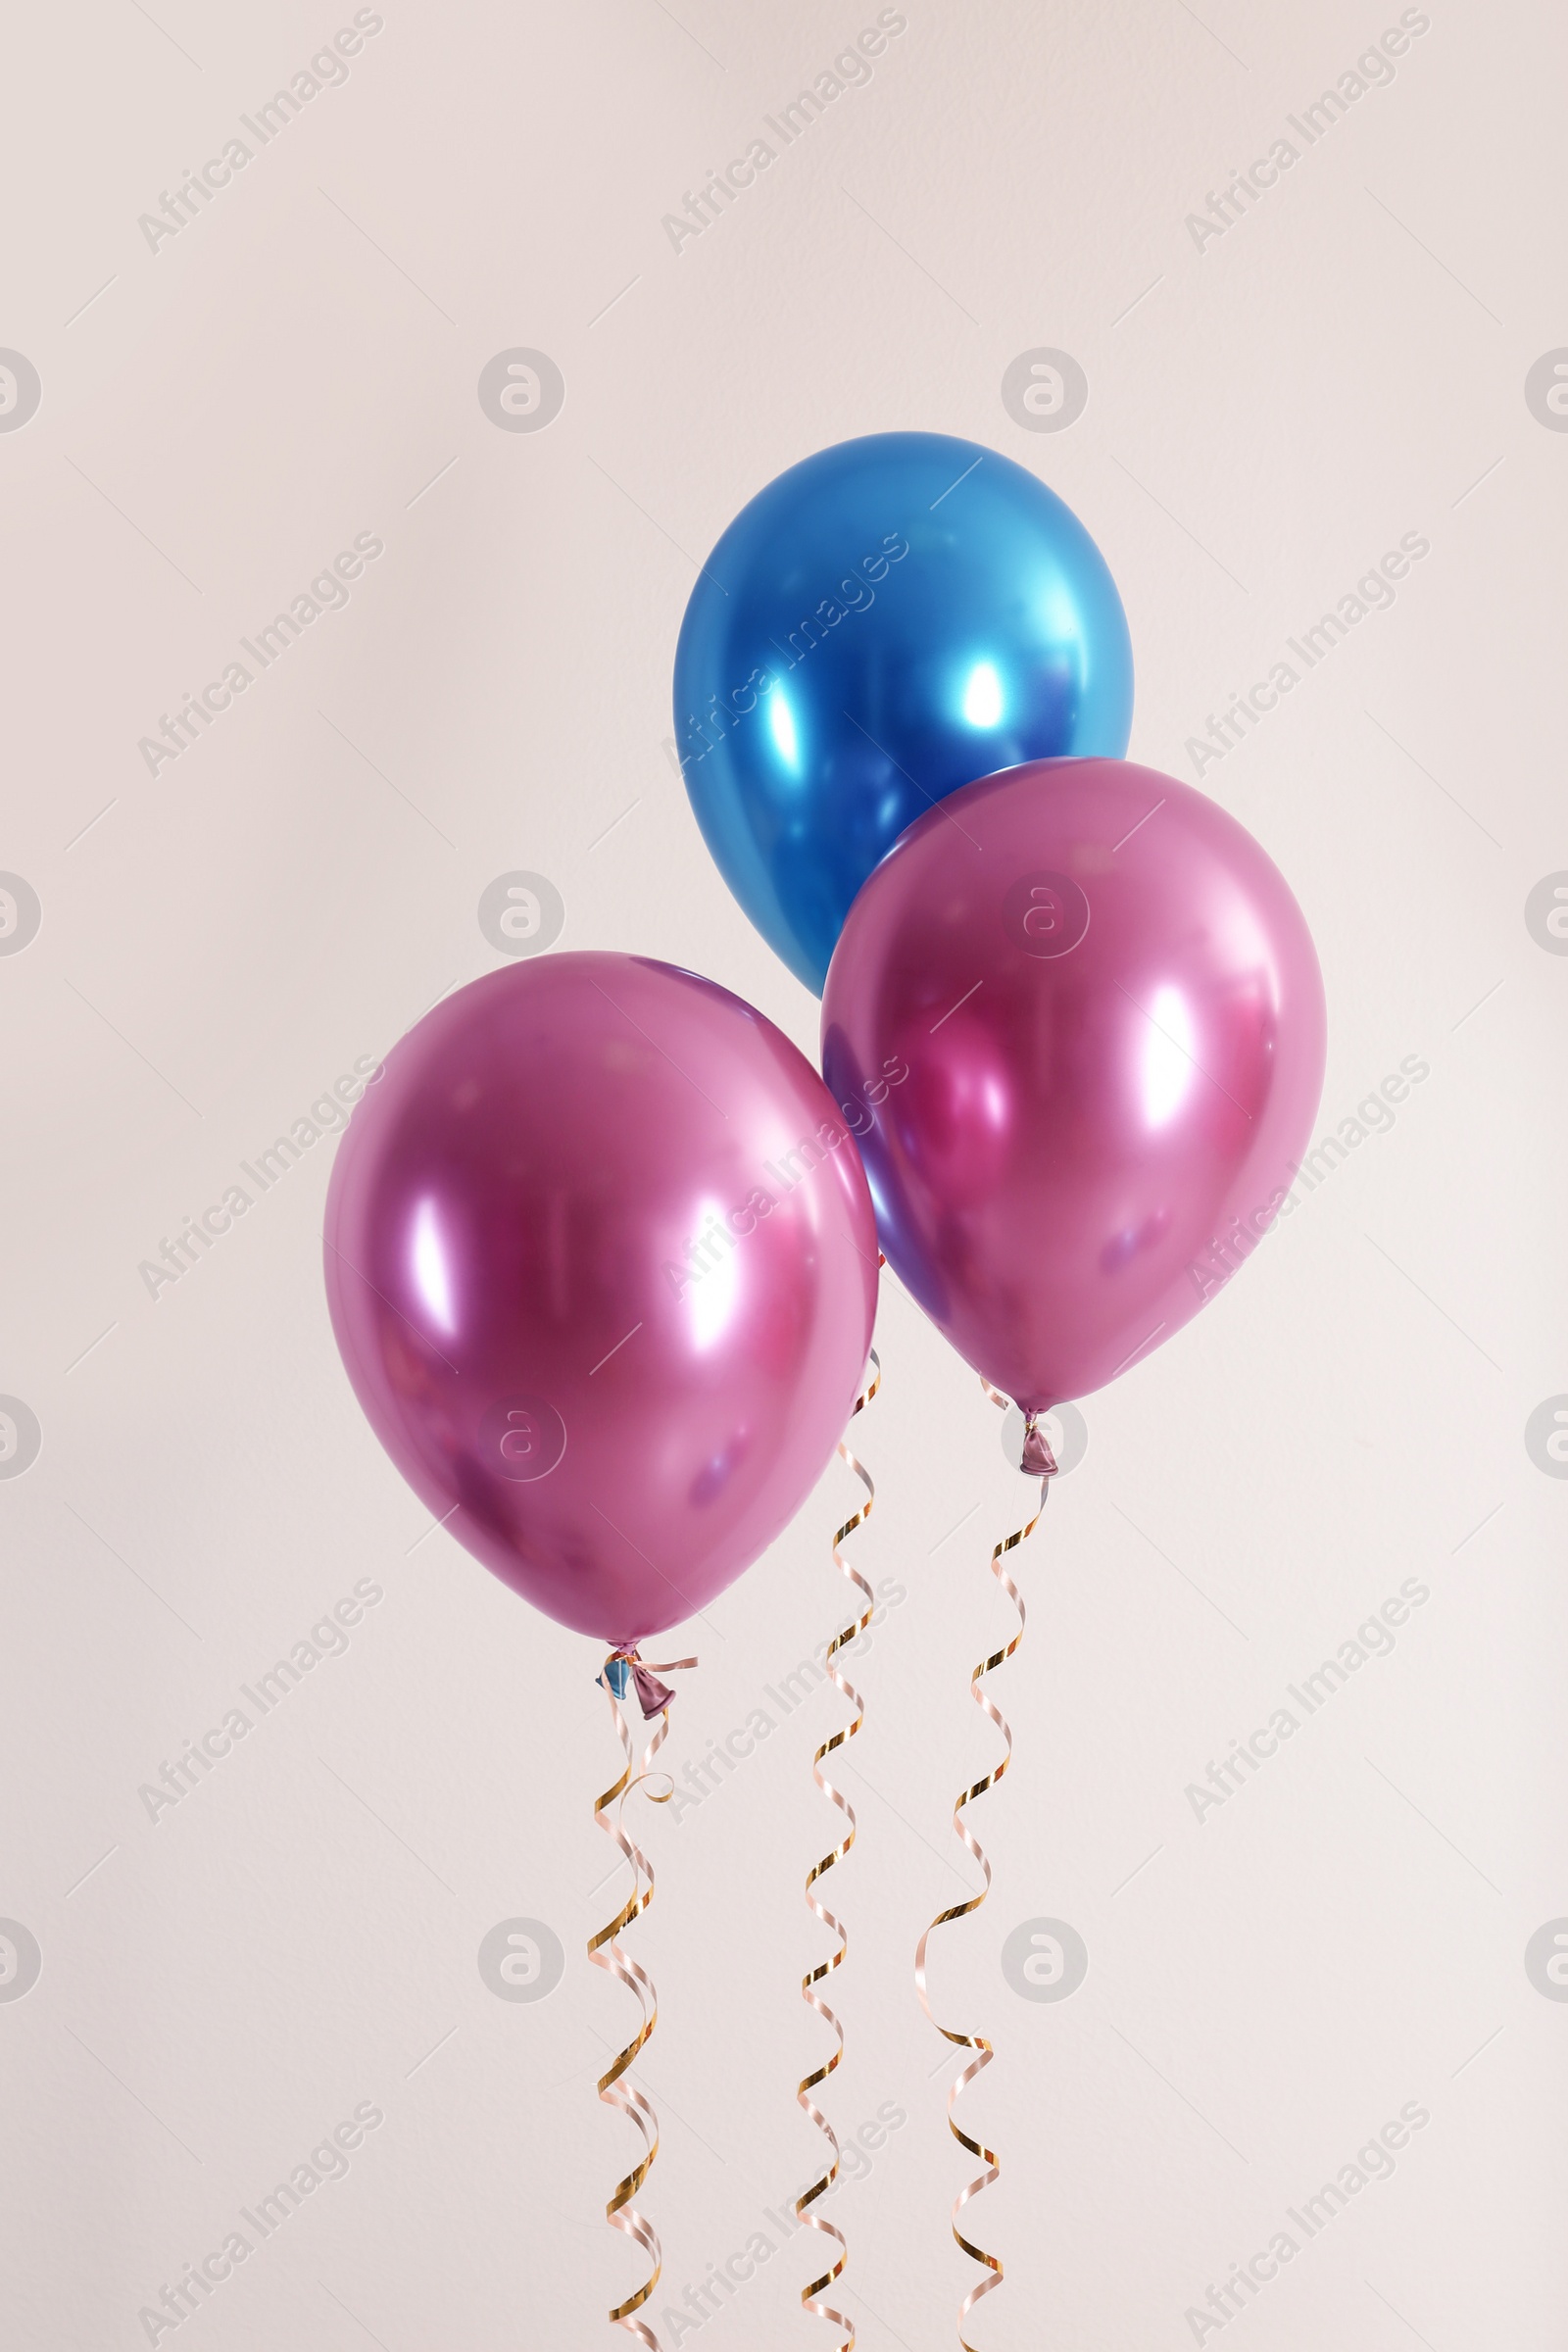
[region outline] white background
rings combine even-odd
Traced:
[[[1132,756],[1194,779],[1188,741],[1406,531],[1432,544],[1378,612],[1201,780],[1279,861],[1322,954],[1332,1033],[1321,1133],[1403,1059],[1431,1064],[1390,1132],[1370,1136],[1173,1344],[1087,1403],[1088,1454],[1021,1557],[1031,1622],[1019,1659],[996,1680],[1018,1755],[1004,1788],[974,1809],[996,1891],[979,1916],[935,1940],[938,2011],[996,2037],[964,2119],[1004,2164],[972,2226],[1007,2263],[975,2336],[997,2351],[1544,2352],[1562,2341],[1565,2005],[1542,1996],[1523,1964],[1541,1924],[1568,1912],[1561,1659],[1565,1484],[1542,1474],[1523,1425],[1564,1389],[1564,960],[1532,937],[1524,902],[1568,861],[1561,780],[1565,439],[1532,415],[1526,372],[1565,341],[1559,12],[1435,3],[1390,85],[1369,90],[1249,214],[1200,252],[1185,223],[1399,12],[1318,5],[908,1],[906,28],[773,167],[678,255],[661,227],[877,14],[730,0],[584,0],[570,11],[388,1],[340,88],[325,89],[177,235],[150,250],[139,220],[353,13],[282,1],[34,10],[10,35],[3,342],[42,382],[38,414],[0,441],[6,689],[0,861],[42,904],[38,935],[0,963],[2,1391],[24,1400],[44,1434],[26,1475],[2,1483],[1,1911],[37,1938],[42,1974],[0,2017],[8,2345],[130,2347],[149,2339],[139,2315],[361,2101],[385,2123],[176,2332],[212,2352],[578,2352],[643,2273],[602,2205],[637,2144],[593,2076],[629,2030],[630,2001],[586,1965],[610,1857],[589,1816],[615,1764],[590,1645],[531,1613],[428,1523],[363,1425],[335,1356],[318,1269],[329,1143],[152,1299],[137,1269],[358,1056],[379,1054],[441,991],[495,966],[474,909],[497,874],[545,873],[567,906],[564,941],[695,963],[814,1049],[816,1006],[748,928],[699,840],[665,746],[673,641],[696,563],[736,509],[785,465],[828,441],[920,425],[973,437],[1035,466],[1104,551],[1127,606],[1139,667]],[[965,1692],[969,1661],[1006,1635],[985,1571],[1031,1491],[1004,1466],[998,1415],[889,1278],[882,1396],[857,1427],[878,1486],[866,1571],[905,1590],[861,1673],[868,1725],[847,1769],[862,1834],[832,1899],[850,1923],[848,2055],[825,2099],[848,2136],[883,2103],[907,2119],[834,2202],[852,2244],[845,2289],[868,2349],[950,2345],[973,2280],[948,2232],[949,2202],[972,2168],[947,2136],[943,2045],[917,2013],[915,1937],[975,1880],[947,1828],[952,1796],[998,1753]],[[636,1936],[663,2002],[644,2078],[664,2118],[646,2208],[668,2262],[654,2315],[725,2261],[809,2175],[819,2146],[792,2088],[825,2046],[797,1993],[826,1943],[800,1899],[836,1818],[810,1788],[809,1750],[840,1719],[822,1688],[703,1804],[641,1826],[661,1874]],[[836,1464],[796,1525],[698,1628],[669,1743],[679,1773],[840,1622],[829,1553],[858,1490]],[[359,531],[385,542],[344,610],[326,613],[179,759],[152,774],[137,750]],[[137,1791],[363,1577],[385,1596],[330,1658],[179,1804],[150,1819]],[[1187,1788],[1409,1577],[1431,1595],[1298,1737],[1200,1822]],[[1241,2313],[1202,2332],[1187,2315],[1408,2101],[1431,2121]],[[660,2323],[668,2351],[833,2340],[797,2313],[812,2253],[782,2246],[717,2317]],[[1027,2003],[1004,1981],[1008,1930],[1032,1917],[1068,1921],[1090,1953],[1087,1982],[1058,2004]],[[537,433],[496,429],[476,397],[480,369],[512,346],[559,365],[566,398]],[[1001,399],[1021,351],[1069,350],[1086,368],[1089,406],[1054,435],[1025,430]],[[550,1923],[566,1974],[536,2005],[494,1997],[475,1953],[498,1921]]]

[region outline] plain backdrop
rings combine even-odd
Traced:
[[[345,4],[114,0],[14,17],[0,187],[9,225],[0,333],[0,2135],[8,2345],[571,2352],[609,2341],[608,2306],[645,2274],[602,2208],[637,2144],[593,2079],[632,2030],[583,1944],[620,1898],[590,1815],[615,1756],[590,1644],[532,1614],[437,1530],[380,1454],[352,1399],[318,1269],[329,1137],[171,1285],[142,1265],[442,992],[496,966],[477,906],[516,870],[544,875],[564,905],[563,937],[696,964],[814,1050],[816,1005],[751,932],[696,833],[669,748],[674,637],[697,564],[736,508],[819,445],[887,426],[965,434],[1032,466],[1106,553],[1132,623],[1138,675],[1132,756],[1199,782],[1254,831],[1293,884],[1318,940],[1332,1039],[1319,1132],[1340,1130],[1401,1062],[1428,1072],[1191,1328],[1086,1404],[1082,1459],[1020,1558],[1031,1620],[1018,1659],[996,1679],[1017,1758],[1002,1788],[973,1809],[996,1887],[932,1949],[938,2013],[990,2034],[966,2127],[1002,2153],[1002,2183],[969,2211],[1007,2265],[973,2324],[995,2352],[1547,2352],[1562,2341],[1566,1990],[1541,1956],[1568,1909],[1562,1659],[1567,1484],[1529,1417],[1565,1392],[1565,960],[1536,886],[1568,867],[1561,746],[1566,418],[1548,397],[1567,341],[1560,94],[1568,32],[1547,7],[1431,3],[1386,74],[1355,68],[1401,11],[1352,0],[909,1],[866,74],[786,146],[763,126],[877,22],[877,10],[601,0],[362,10],[345,72],[310,72],[355,12]],[[793,2086],[826,2047],[798,1994],[827,1941],[801,1900],[837,1819],[810,1786],[809,1751],[842,1719],[821,1685],[788,1717],[764,1695],[841,1621],[829,1540],[859,1491],[835,1463],[794,1527],[697,1628],[668,1750],[679,1776],[761,1707],[769,1737],[678,1818],[644,1807],[652,1915],[634,1932],[662,2014],[643,2070],[664,2144],[644,2197],[667,2271],[651,2308],[667,2352],[832,2340],[798,2312],[813,2256],[778,2213],[820,2146]],[[847,2141],[870,2126],[835,2203],[852,2249],[843,2285],[867,2352],[944,2347],[977,2275],[949,2236],[949,2207],[973,2168],[947,2134],[953,2060],[913,1998],[914,1939],[927,1918],[978,1884],[948,1826],[956,1792],[994,1761],[967,1670],[1011,1620],[986,1575],[1028,1493],[974,1380],[889,1277],[878,1344],[887,1368],[857,1446],[877,1481],[875,1513],[855,1541],[895,1594],[858,1678],[869,1703],[845,1780],[861,1818],[832,1895],[852,1931],[838,1987],[849,2054],[823,2095]],[[1372,611],[1223,759],[1194,749],[1238,694],[1267,675],[1287,641],[1411,533],[1429,544],[1387,609]],[[360,535],[382,552],[175,760],[139,748]],[[143,1792],[359,1583],[381,1596],[176,1804]],[[1189,1793],[1405,1583],[1426,1595],[1223,1805]],[[1002,1962],[1007,1936],[1036,1920],[1066,1923],[1089,1956],[1083,1984],[1059,2002],[1020,1998]],[[498,1999],[478,1965],[487,1935],[514,1918],[559,1938],[565,1973],[547,1998]],[[478,396],[482,371],[517,349],[547,355],[565,402],[543,430],[501,429]],[[1040,348],[1069,354],[1090,396],[1065,429],[1041,430],[1003,396],[1012,364]],[[359,2107],[382,2119],[267,2238],[241,2219]],[[772,164],[696,237],[665,218],[767,137]],[[237,137],[250,149],[172,234],[144,224]],[[220,2280],[175,2328],[139,2316],[209,2255]],[[1364,2183],[1312,2235],[1287,2217],[1350,2167]],[[1403,2108],[1425,2116],[1381,2177],[1355,2157]],[[1298,151],[1250,203],[1228,185],[1287,138]],[[1289,126],[1326,89],[1361,88],[1311,142]]]

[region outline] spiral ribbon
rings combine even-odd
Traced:
[[[657,1992],[647,1971],[620,1952],[616,1940],[621,1931],[651,1905],[655,1875],[646,1856],[625,1832],[621,1818],[625,1797],[654,1778],[667,1782],[668,1775],[650,1776],[650,1763],[668,1735],[668,1710],[675,1694],[659,1677],[697,1666],[693,1657],[650,1667],[632,1645],[612,1651],[597,1681],[605,1690],[626,1762],[616,1782],[594,1801],[594,1820],[613,1840],[633,1871],[632,1894],[611,1922],[588,1941],[588,1957],[636,1995],[642,2012],[641,2028],[598,2081],[599,2099],[625,2114],[642,2134],[645,2152],[640,2162],[620,2180],[606,2207],[609,2223],[635,2240],[652,2264],[652,2274],[629,2299],[611,2308],[609,2316],[651,2352],[662,2352],[656,2334],[636,2314],[653,2293],[662,2272],[662,2247],[655,2230],[633,2201],[647,2180],[659,2149],[658,2116],[642,2090],[621,2079],[653,2034],[657,2022]],[[620,1703],[634,1688],[646,1719],[659,1718],[639,1764],[635,1760],[635,1741]],[[673,1782],[662,1789],[646,1788],[652,1802],[668,1803],[673,1793]]]
[[[1050,1479],[1058,1470],[1050,1446],[1032,1412],[1026,1416],[1022,1468],[1041,1479],[1040,1504],[1028,1521],[993,1546],[990,1570],[1017,1610],[1018,1628],[1011,1641],[977,1663],[970,1677],[971,1697],[1005,1740],[1005,1753],[996,1767],[958,1796],[954,1807],[954,1830],[984,1875],[982,1891],[939,1913],[921,1936],[916,1951],[914,1976],[919,2002],[928,2020],[952,2043],[976,2053],[951,2085],[947,2101],[948,2127],[958,2143],[985,2166],[982,2173],[961,2189],[952,2208],[952,2230],[958,2247],[988,2273],[964,2297],[957,2312],[957,2333],[962,2352],[973,2352],[963,2328],[974,2307],[1003,2281],[1003,2261],[971,2241],[958,2227],[958,2217],[967,2203],[1001,2177],[997,2154],[963,2131],[953,2114],[958,2095],[991,2062],[995,2052],[989,2038],[940,2026],[933,2013],[926,1984],[926,1954],[929,1936],[937,1929],[976,1911],[985,1900],[993,1881],[990,1861],[960,1816],[964,1806],[999,1783],[1010,1766],[1012,1747],[1011,1728],[981,1686],[983,1677],[1012,1657],[1022,1640],[1026,1615],[1023,1598],[1003,1562],[1033,1531],[1045,1506]],[[982,1378],[982,1386],[993,1402],[1005,1411],[1009,1400]]]
[[[844,1440],[838,1445],[839,1457],[854,1471],[865,1490],[865,1502],[837,1530],[832,1546],[833,1563],[863,1597],[865,1608],[833,1638],[826,1654],[826,1674],[855,1712],[852,1722],[832,1734],[815,1751],[811,1772],[816,1785],[845,1817],[848,1833],[807,1875],[805,1900],[815,1918],[838,1936],[838,1949],[802,1979],[803,1999],[833,2029],[837,2044],[826,2061],[802,2080],[797,2094],[799,2104],[826,2137],[832,2156],[827,2169],[796,2201],[796,2214],[806,2225],[834,2240],[839,2250],[827,2271],[801,2289],[804,2310],[844,2331],[839,2352],[854,2352],[857,2331],[851,2319],[821,2299],[826,2289],[844,2273],[848,2243],[838,2227],[810,2208],[826,2195],[839,2176],[840,2150],[837,2133],[810,2094],[841,2065],[846,2040],[841,2021],[816,1989],[845,1961],[848,1931],[812,1890],[819,1880],[849,1852],[857,1837],[857,1817],[847,1797],[822,1774],[822,1760],[859,1732],[864,1719],[863,1699],[834,1662],[837,1654],[867,1627],[875,1606],[871,1586],[842,1555],[839,1545],[870,1516],[875,1496],[874,1481]],[[869,1358],[870,1379],[851,1409],[850,1422],[875,1397],[881,1383],[881,1363],[873,1348]]]

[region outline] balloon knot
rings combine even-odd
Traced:
[[[1058,1466],[1050,1445],[1038,1424],[1036,1415],[1032,1412],[1026,1415],[1024,1442],[1020,1465],[1022,1472],[1028,1475],[1048,1478],[1058,1474]]]
[[[610,1652],[602,1673],[595,1679],[600,1688],[606,1688],[617,1701],[625,1699],[629,1687],[634,1688],[644,1719],[650,1719],[665,1710],[673,1702],[674,1690],[658,1677],[641,1659],[636,1644]],[[694,1661],[678,1661],[683,1666]]]

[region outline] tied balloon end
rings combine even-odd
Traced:
[[[595,1682],[616,1701],[624,1701],[629,1690],[635,1690],[639,1706],[645,1721],[662,1715],[673,1702],[676,1692],[640,1656],[637,1646],[633,1644],[612,1650]],[[671,1661],[662,1671],[672,1671],[694,1667],[696,1659]]]
[[[1026,1415],[1024,1441],[1019,1469],[1026,1475],[1050,1478],[1058,1474],[1058,1466],[1049,1442],[1039,1424],[1036,1414],[1031,1412]]]

